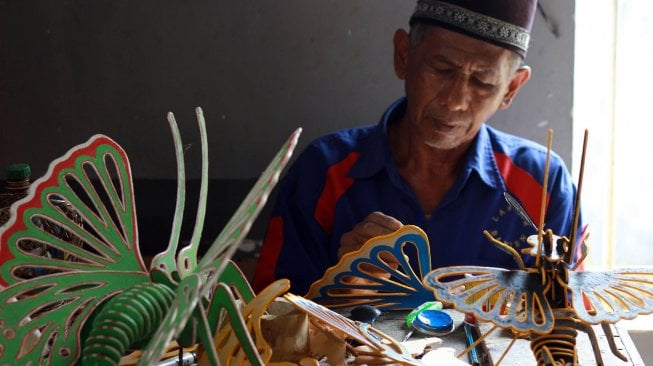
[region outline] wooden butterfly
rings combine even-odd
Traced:
[[[212,305],[211,293],[234,252],[263,206],[295,148],[301,129],[295,131],[274,158],[228,223],[198,263],[197,253],[206,209],[208,174],[208,146],[203,112],[197,107],[196,112],[201,136],[202,164],[200,196],[194,229],[189,245],[178,251],[185,196],[185,171],[181,139],[173,114],[168,115],[175,145],[178,167],[177,203],[168,248],[154,258],[148,272],[139,251],[135,204],[131,170],[127,154],[115,141],[103,135],[95,135],[85,143],[75,147],[51,164],[46,175],[33,183],[28,196],[11,206],[11,219],[0,231],[0,364],[68,365],[80,361],[89,364],[116,364],[128,347],[141,346],[144,352],[138,364],[147,365],[157,363],[172,338],[188,343],[198,340],[207,346],[210,363],[219,364],[212,340],[214,324],[208,324],[206,308],[220,310],[220,305]],[[48,253],[65,253],[65,258],[36,255],[25,248],[34,243],[44,246]],[[75,241],[64,240],[43,229],[43,222],[56,225]],[[73,220],[60,209],[62,200],[82,218]],[[46,275],[27,278],[21,274],[37,269]]]
[[[367,304],[386,310],[414,309],[425,302],[435,300],[432,291],[423,284],[422,277],[431,270],[430,249],[427,236],[419,227],[407,225],[393,233],[372,238],[358,250],[345,254],[338,263],[327,270],[322,278],[313,283],[305,297],[332,308]],[[414,263],[409,263],[407,253],[411,251],[417,253],[414,257],[418,260]]]
[[[603,364],[598,342],[591,325],[601,323],[613,354],[625,361],[626,357],[617,350],[609,325],[623,319],[631,319],[639,315],[653,312],[653,271],[645,268],[626,268],[607,271],[576,271],[587,256],[586,229],[581,234],[577,244],[568,238],[576,238],[576,230],[579,214],[579,201],[587,140],[586,130],[574,215],[573,231],[568,237],[555,235],[551,230],[544,230],[543,215],[538,234],[527,237],[529,247],[522,249],[521,253],[535,258],[535,266],[527,268],[518,251],[507,244],[495,239],[488,231],[484,232],[491,243],[512,256],[520,269],[515,270],[478,266],[457,266],[438,268],[427,274],[424,279],[425,284],[433,289],[436,297],[444,303],[453,304],[455,308],[503,328],[510,328],[519,333],[532,335],[531,347],[538,364],[577,363],[576,340],[577,329],[586,332],[590,338],[597,364]],[[525,211],[513,201],[516,210],[524,219]],[[580,257],[573,263],[577,245],[580,245]],[[546,177],[542,193],[546,193]],[[551,131],[549,137],[549,154],[551,142]]]

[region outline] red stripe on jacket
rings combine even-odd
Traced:
[[[252,286],[255,292],[258,293],[270,284],[276,280],[275,273],[276,266],[283,243],[283,220],[281,216],[275,216],[270,219],[267,232],[264,243],[262,247],[259,259],[252,282]]]
[[[327,234],[332,234],[335,212],[335,207],[338,200],[354,182],[354,179],[347,177],[348,172],[358,159],[360,155],[358,152],[352,152],[346,158],[330,167],[327,171],[325,185],[315,208],[314,216],[316,220]]]
[[[513,162],[507,155],[496,152],[493,153],[500,173],[504,179],[507,189],[520,200],[524,208],[537,226],[540,222],[542,184],[535,179],[530,173],[516,165]],[[550,197],[547,192],[546,205],[548,208]]]

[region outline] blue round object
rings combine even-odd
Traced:
[[[445,312],[438,310],[424,310],[417,315],[413,323],[413,327],[418,331],[427,335],[433,335],[433,336],[449,334],[453,329],[453,320],[450,315]]]

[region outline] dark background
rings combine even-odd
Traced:
[[[166,246],[174,206],[176,169],[173,145],[165,117],[170,110],[177,118],[185,144],[187,174],[190,179],[185,234],[192,228],[200,169],[199,140],[194,113],[195,106],[204,107],[210,144],[210,187],[204,241],[211,243],[286,137],[297,127],[304,127],[299,149],[312,139],[327,132],[355,125],[375,123],[387,105],[403,94],[402,84],[393,76],[391,39],[396,28],[405,27],[415,4],[413,0],[361,0],[317,1],[297,0],[187,1],[84,0],[61,1],[0,0],[0,168],[15,162],[31,163],[35,178],[45,174],[48,163],[97,132],[108,135],[122,145],[130,157],[134,177],[142,251],[155,254]],[[543,13],[537,14],[528,61],[535,73],[510,110],[497,114],[489,123],[501,129],[544,143],[548,127],[555,129],[554,149],[570,163],[572,142],[573,2],[566,0],[540,0]],[[264,234],[267,209],[256,223],[249,237],[260,240]]]

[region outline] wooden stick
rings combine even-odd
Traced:
[[[549,129],[548,133],[547,152],[544,175],[543,182],[541,205],[540,216],[539,228],[538,235],[538,253],[536,259],[536,267],[539,267],[540,258],[542,251],[543,244],[544,222],[546,207],[547,191],[551,148],[552,144],[553,130]]]
[[[510,343],[501,355],[495,364],[495,366],[499,366],[502,361],[506,355],[515,343],[517,339],[515,338],[513,338]]]
[[[498,325],[493,325],[493,327],[483,334],[474,342],[467,347],[467,348],[456,355],[456,358],[460,358],[471,351],[472,349],[476,347],[482,342],[486,339],[485,338],[495,331],[498,327]]]
[[[577,189],[574,206],[574,215],[571,233],[569,238],[571,246],[570,251],[570,256],[568,260],[568,264],[572,264],[576,249],[577,245],[576,237],[580,211],[580,201],[584,171],[586,156],[587,145],[588,137],[588,131],[589,130],[585,129],[584,134],[583,145],[579,175]]]

